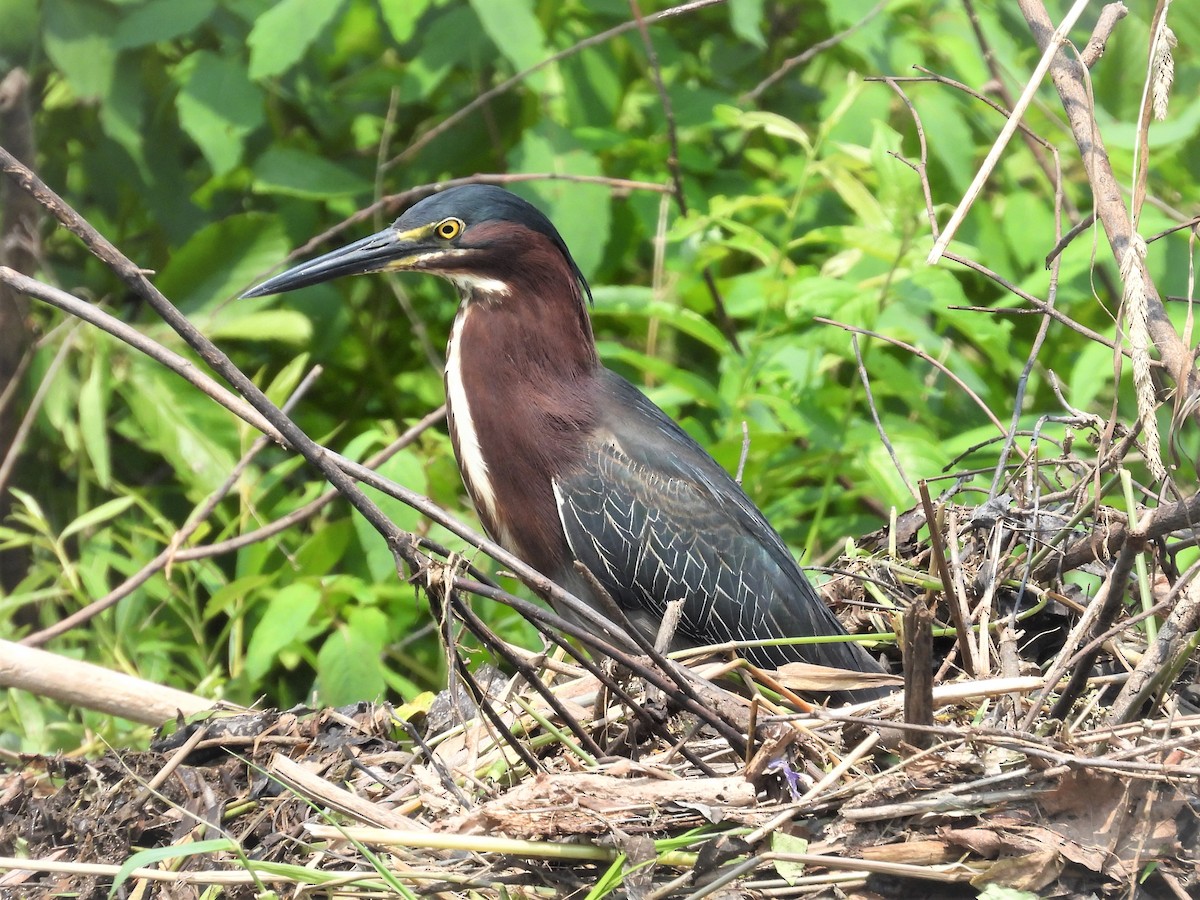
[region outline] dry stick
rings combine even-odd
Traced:
[[[492,654],[507,662],[546,702],[559,718],[579,740],[584,750],[598,759],[606,755],[588,731],[569,712],[554,692],[538,675],[537,671],[516,653],[487,626],[467,603],[463,602],[456,594],[451,593],[451,603],[457,616],[472,634],[476,636]]]
[[[1151,37],[1147,62],[1147,70],[1143,85],[1143,92],[1134,147],[1134,162],[1131,229],[1136,230],[1140,221],[1141,212],[1146,198],[1149,170],[1149,130],[1154,110],[1155,52],[1163,40],[1166,27],[1166,13],[1170,0],[1157,0],[1150,28]]]
[[[1056,309],[1051,309],[1040,299],[1023,291],[980,263],[950,252],[946,252],[944,258],[962,265],[988,277],[1034,307],[1034,311],[1039,313],[1043,312],[1089,340],[1131,356],[1133,352],[1126,348],[1122,348],[1112,339],[1082,325]],[[969,311],[983,311],[994,315],[1009,314],[1028,314],[1029,311],[970,307],[949,307],[953,309],[963,309]]]
[[[1085,769],[1112,772],[1132,777],[1155,781],[1174,777],[1195,779],[1200,778],[1200,767],[1158,763],[1133,762],[1106,756],[1084,756],[1058,749],[1045,739],[1028,732],[1015,734],[1011,731],[1002,729],[932,725],[919,727],[933,734],[946,737],[951,742],[985,743],[1013,750],[1024,755],[1057,763],[1058,767],[1042,769],[1033,774],[1041,781],[1057,778],[1068,771]],[[829,720],[878,727],[878,720],[830,713],[826,715]],[[865,807],[855,813],[865,819],[873,818],[871,807]],[[1136,747],[1134,752],[1155,753],[1156,747]],[[1188,735],[1184,741],[1195,744],[1195,735]]]
[[[914,163],[894,152],[890,152],[893,157],[911,168],[917,175],[922,188],[927,214],[933,236],[937,235],[939,227],[937,221],[930,183],[927,176],[928,148],[923,123],[915,106],[894,78],[884,78],[885,81],[900,98],[907,108],[914,122],[920,147],[919,163]]]
[[[923,139],[919,118],[911,103],[900,88],[899,83],[912,82],[917,83],[932,82],[949,86],[990,107],[1006,118],[1010,117],[1013,102],[1000,74],[993,71],[993,77],[1007,106],[998,103],[961,82],[921,66],[914,66],[925,75],[918,77],[891,77],[866,79],[885,81],[897,92],[908,106],[918,128],[918,135]],[[1021,122],[1018,128],[1031,153],[1050,183],[1057,184],[1059,163],[1055,146]],[[927,213],[930,220],[932,235],[937,238],[939,231],[924,167],[919,168],[897,156],[916,171],[922,181],[926,195]],[[1098,276],[1114,296],[1118,291],[1107,269],[1099,269]],[[1072,218],[1078,218],[1078,211],[1068,195],[1063,197],[1063,204]],[[1087,228],[1076,226],[1059,248],[1059,252],[1076,236]],[[990,62],[991,51],[981,33],[976,34]],[[1054,152],[1055,160],[1052,166],[1042,149]],[[993,313],[1007,312],[1020,314],[1021,310],[996,310],[986,308]],[[947,252],[943,257],[961,262],[956,256]],[[1052,255],[1047,258],[1046,266],[1050,266]],[[968,14],[974,13],[968,3]],[[1010,291],[1015,289],[1004,284]]]
[[[602,657],[609,657],[655,687],[673,696],[685,711],[696,715],[721,734],[739,756],[745,756],[745,736],[737,727],[703,702],[677,691],[675,681],[657,669],[605,642],[602,637],[575,623],[558,617],[528,601],[501,590],[456,576],[453,580],[453,587],[502,603],[517,611],[557,645],[562,647],[634,712],[653,728],[653,720],[614,679],[603,674],[600,666],[575,650],[563,640],[562,635],[571,636]],[[684,755],[707,774],[713,774],[712,769],[684,748]]]
[[[915,747],[928,747],[927,734],[919,728],[932,725],[933,713],[932,624],[934,617],[931,601],[927,598],[914,600],[904,612],[902,651],[904,674],[904,721],[907,726],[917,726],[911,729],[905,728],[905,739]]]
[[[531,773],[536,774],[544,770],[537,758],[510,728],[493,706],[490,698],[472,674],[466,662],[458,651],[447,615],[449,608],[445,601],[452,592],[445,583],[453,580],[452,567],[445,567],[447,578],[435,577],[428,578],[425,585],[429,603],[435,619],[442,628],[441,638],[452,663],[452,670],[466,687],[477,709],[491,726],[493,740],[496,745],[507,744]]]
[[[0,282],[8,283],[30,296],[53,304],[121,339],[183,377],[199,389],[251,425],[263,431],[282,444],[288,444],[282,434],[255,409],[202,372],[189,360],[171,351],[105,312],[70,295],[0,265]],[[611,630],[612,625],[576,598],[499,546],[476,532],[425,497],[379,475],[367,467],[325,449],[325,454],[352,477],[408,505],[484,552],[515,573],[533,589],[557,604],[561,604],[599,628]],[[188,551],[181,551],[180,558],[184,558]],[[0,161],[5,152],[0,147]]]
[[[252,426],[268,435],[278,442],[284,443],[284,438],[268,421],[244,400],[231,392],[197,367],[194,362],[167,348],[96,306],[49,285],[0,265],[0,282],[8,285],[26,295],[54,306],[110,334],[174,372],[209,397]],[[4,152],[0,147],[0,160]]]
[[[953,583],[947,564],[945,549],[945,539],[929,493],[927,481],[921,480],[918,485],[922,505],[925,515],[930,537],[930,546],[938,578],[941,582],[943,591],[956,632],[958,648],[963,660],[963,666],[968,675],[973,678],[979,675],[978,666],[969,623],[965,615],[965,610],[954,601],[955,595]],[[951,540],[957,539],[952,534]]]
[[[1094,210],[1088,214],[1056,241],[1050,252],[1046,255],[1045,264],[1048,270],[1061,254],[1079,235],[1092,228],[1096,220],[1096,215]]]
[[[116,604],[143,584],[159,571],[170,568],[172,562],[178,558],[180,545],[189,538],[210,515],[233,488],[245,470],[253,460],[272,441],[267,435],[261,435],[238,462],[229,475],[189,516],[184,525],[176,532],[163,550],[137,572],[107,594],[53,624],[22,639],[21,644],[28,646],[38,646],[85,623]],[[305,376],[283,408],[287,413],[308,390],[321,370],[317,366]]]
[[[1109,627],[1102,631],[1099,626],[1094,625],[1090,640],[1080,648],[1064,664],[1075,673],[1079,663],[1094,659],[1102,649],[1118,660],[1122,657],[1114,642],[1118,637],[1137,625],[1166,611],[1167,603],[1161,602],[1115,624],[1110,623],[1116,619],[1115,611],[1111,618]],[[1088,704],[1073,725],[1069,725],[1069,730],[1073,733],[1078,731],[1078,723],[1083,721],[1092,705]],[[1052,718],[1065,718],[1070,711],[1069,704],[1063,704],[1060,699],[1061,715],[1051,715]],[[1120,676],[1122,684],[1127,681],[1131,672]],[[1105,612],[1102,608],[1096,617]]]
[[[1103,8],[1081,57],[1089,68],[1098,60],[1103,53],[1108,39],[1117,22],[1125,15],[1126,11],[1121,3],[1112,3]],[[973,0],[964,0],[964,5],[978,44],[984,52],[984,57],[993,80],[1006,105],[1011,109],[1014,104],[1011,94],[975,10]],[[1022,125],[1021,132],[1029,150],[1035,161],[1041,168],[1048,181],[1055,183],[1058,166],[1057,151],[1048,143]],[[1107,268],[1101,268],[1097,273],[1111,294],[1115,295],[1119,293]],[[1069,196],[1064,196],[1064,207],[1072,220],[1079,217],[1079,210]],[[1043,152],[1041,148],[1053,149],[1056,156],[1053,168]]]
[[[1052,58],[1050,76],[1060,98],[1090,181],[1096,212],[1104,228],[1117,265],[1126,257],[1133,236],[1129,215],[1093,116],[1085,83],[1086,73],[1081,64],[1065,52],[1055,52]],[[1137,264],[1147,293],[1150,334],[1163,360],[1173,377],[1181,379],[1180,389],[1189,394],[1197,389],[1197,378],[1189,348],[1181,341],[1168,316],[1143,260]],[[1051,49],[1052,25],[1043,4],[1037,0],[1017,0],[1039,48]]]
[[[1021,731],[1030,731],[1041,713],[1042,707],[1072,663],[1076,650],[1089,634],[1095,633],[1094,625],[1099,619],[1102,611],[1110,606],[1115,609],[1124,593],[1125,584],[1141,544],[1127,535],[1116,563],[1068,636],[1046,678],[1046,685],[1034,700],[1021,724]],[[1066,710],[1085,685],[1088,675],[1088,665],[1075,665],[1068,687],[1064,689],[1055,705],[1053,715],[1057,717],[1059,710]],[[1064,704],[1066,697],[1070,702]]]
[[[391,809],[375,803],[334,784],[280,752],[275,752],[266,768],[266,775],[287,789],[314,801],[322,807],[331,808],[360,822],[379,827],[418,829],[419,825],[407,817]]]
[[[595,574],[576,562],[575,570],[583,578],[610,618],[624,627],[638,648],[650,661],[657,671],[665,673],[678,689],[668,692],[677,701],[685,699],[693,702],[701,707],[705,706],[704,700],[697,692],[692,682],[692,674],[680,664],[666,657],[628,618],[626,613],[601,583]],[[751,752],[754,740],[753,731],[747,731],[745,745],[739,751],[744,758]],[[737,723],[728,723],[736,730]]]
[[[175,561],[190,561],[207,558],[233,552],[276,535],[311,517],[341,495],[332,488],[313,500],[282,517],[254,530],[223,541],[181,549],[175,555]],[[386,447],[366,459],[361,465],[374,470],[413,442],[429,428],[444,420],[447,408],[443,404],[414,423]],[[422,538],[421,545],[434,550],[442,555],[446,555],[445,551],[431,541]]]
[[[920,65],[913,65],[914,70],[923,73],[919,76],[871,76],[863,79],[868,82],[879,81],[887,83],[897,90],[899,84],[910,83],[921,84],[930,83],[948,86],[965,94],[972,99],[989,107],[1006,119],[1011,116],[1010,107],[993,100],[965,83]],[[1053,145],[1023,122],[1019,122],[1017,127],[1021,134],[1035,146],[1039,146],[1048,150],[1053,149]],[[1053,182],[1053,171],[1046,171],[1047,179]]]
[[[1123,2],[1113,2],[1105,5],[1102,9],[1095,26],[1093,32],[1083,50],[1079,54],[1081,63],[1090,69],[1099,61],[1106,49],[1107,41],[1118,22],[1127,15],[1128,11]]]
[[[95,665],[6,641],[0,641],[0,686],[28,691],[42,697],[48,697],[72,706],[100,711],[136,722],[157,726],[181,713],[190,715],[212,708],[214,701]]]
[[[1034,568],[1033,577],[1038,580],[1051,576],[1058,571],[1069,571],[1093,560],[1111,558],[1111,554],[1100,556],[1097,549],[1124,544],[1130,537],[1128,525],[1124,522],[1116,522],[1074,542],[1057,558],[1050,557]],[[1187,499],[1157,507],[1143,517],[1139,524],[1139,530],[1144,540],[1153,540],[1179,530],[1200,528],[1200,493]]]
[[[971,622],[976,618],[971,612],[965,583],[959,543],[959,530],[958,513],[956,507],[949,507],[947,515],[947,523],[949,558],[948,567],[954,590],[946,596],[947,603],[957,606],[964,621]],[[989,584],[980,601],[978,609],[979,615],[978,637],[979,641],[977,658],[978,676],[985,677],[990,668],[988,664],[988,648],[990,644],[990,626],[986,614],[990,607],[990,603],[994,590],[994,579]]]
[[[100,308],[49,285],[0,266],[0,280],[27,295],[56,307],[118,338],[168,368],[244,421],[283,444],[283,438],[248,404],[197,369],[193,362],[170,350]],[[203,559],[235,551],[281,532],[314,514],[340,495],[333,487],[322,496],[268,525],[228,540],[200,547],[189,547],[175,554],[175,560]],[[428,428],[446,417],[444,405],[418,421],[391,444],[361,464],[369,469],[378,467],[417,438]]]
[[[1088,4],[1090,0],[1076,0],[1058,28],[1053,33],[1025,89],[1014,106],[1011,115],[950,219],[936,241],[927,259],[928,264],[936,264],[941,258],[999,159],[1026,111],[1067,34]]]
[[[1200,570],[1200,561],[1192,565],[1173,585],[1165,601],[1171,604],[1171,612],[1161,625],[1156,639],[1149,647],[1110,707],[1108,721],[1112,723],[1124,723],[1138,715],[1154,689],[1163,670],[1170,668],[1169,664],[1185,637],[1200,624],[1200,591],[1196,577]],[[1174,602],[1175,596],[1180,593],[1184,596],[1180,602]]]
[[[195,532],[201,523],[209,518],[223,498],[232,490],[255,457],[265,449],[272,440],[266,435],[260,435],[233,468],[225,480],[201,506],[197,507],[185,522],[184,526],[173,535],[166,549],[168,555],[167,572],[169,576],[172,562],[176,559],[181,547]],[[323,367],[315,364],[292,391],[281,407],[282,412],[289,415],[323,372]]]
[[[122,804],[113,814],[115,821],[126,821],[134,817],[149,798],[157,792],[167,780],[187,759],[196,748],[208,735],[208,725],[200,724],[176,750],[155,775],[138,790],[134,797]]]
[[[681,214],[686,217],[689,211],[680,170],[678,137],[672,103],[663,81],[656,51],[637,0],[629,0],[632,13],[641,36],[653,80],[666,121],[666,133],[668,144],[668,155],[667,164],[672,186],[672,196]],[[701,273],[714,305],[714,310],[719,328],[736,352],[742,353],[735,324],[728,314],[710,267],[706,265]]]

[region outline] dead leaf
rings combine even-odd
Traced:
[[[927,866],[940,864],[954,860],[961,856],[961,852],[953,850],[944,840],[926,839],[900,842],[876,846],[864,846],[857,849],[857,854],[867,860],[896,863],[918,866]]]
[[[833,691],[885,686],[903,686],[903,679],[893,675],[858,672],[798,662],[784,664],[779,668],[777,678],[784,685],[791,690],[804,693],[820,693]]]
[[[1055,849],[1042,849],[1018,856],[1001,858],[988,867],[983,873],[971,879],[971,885],[978,887],[993,884],[1018,890],[1036,892],[1057,879],[1065,865],[1065,859]]]
[[[576,834],[608,834],[615,828],[626,828],[631,823],[658,817],[665,811],[677,806],[725,808],[752,806],[757,794],[753,786],[740,776],[679,780],[671,781],[648,777],[620,778],[605,774],[576,772],[572,773],[545,773],[481,805],[456,823],[456,830],[464,832],[500,833],[508,836],[529,838]]]

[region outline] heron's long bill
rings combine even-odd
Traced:
[[[399,262],[419,247],[390,227],[384,230],[292,268],[261,283],[242,294],[242,298],[251,298],[286,292],[324,282],[340,276],[369,273],[397,267]]]

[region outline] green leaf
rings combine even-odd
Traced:
[[[343,518],[322,526],[298,548],[294,554],[295,565],[300,573],[311,576],[324,576],[332,573],[341,561],[354,535],[351,520]]]
[[[11,495],[17,498],[21,505],[25,507],[31,521],[44,533],[49,534],[49,523],[41,506],[33,495],[10,485],[7,489]]]
[[[733,31],[736,35],[756,47],[763,48],[767,46],[761,27],[764,15],[764,0],[730,0],[729,6],[730,24]]]
[[[485,31],[501,54],[518,70],[526,70],[548,57],[544,33],[533,11],[533,4],[528,0],[471,0],[470,4]]]
[[[217,615],[234,617],[238,612],[239,608],[247,604],[248,598],[253,598],[260,589],[274,580],[275,575],[255,574],[235,579],[212,593],[204,605],[203,618],[207,622]],[[257,548],[264,544],[256,544]]]
[[[107,353],[98,351],[86,379],[81,386],[79,400],[79,423],[83,445],[92,464],[99,486],[107,490],[111,484],[112,476],[109,439],[107,428],[108,398],[109,394],[107,382],[109,375]]]
[[[842,165],[832,165],[827,167],[827,177],[830,184],[852,211],[859,222],[868,228],[884,231],[891,231],[892,223],[876,199],[874,186],[865,185],[857,173]]]
[[[365,518],[356,513],[353,517],[354,527],[367,560],[368,568],[373,579],[378,582],[393,581],[397,578],[395,559],[383,538]],[[379,467],[376,471],[381,475],[423,495],[427,488],[423,461],[414,450],[407,449],[398,453]],[[420,514],[398,500],[381,494],[373,489],[363,487],[389,519],[402,529],[411,531],[417,528],[421,519]]]
[[[302,637],[321,602],[321,592],[313,585],[306,582],[297,582],[282,588],[269,599],[265,613],[254,629],[249,642],[244,664],[246,676],[257,682],[271,667],[280,652]]]
[[[122,884],[129,879],[136,869],[149,866],[164,860],[181,859],[197,856],[238,850],[236,844],[227,838],[214,839],[184,844],[178,844],[139,851],[128,858],[122,865],[114,877],[114,881],[108,894],[109,898],[116,896]]]
[[[254,213],[227,217],[214,222],[199,231],[172,255],[156,280],[157,287],[187,313],[192,314],[235,297],[283,259],[290,248],[281,223],[277,218]],[[264,306],[251,301],[238,301],[239,315]]]
[[[117,59],[117,49],[111,37],[117,23],[115,13],[105,5],[81,0],[46,0],[43,7],[42,36],[46,53],[65,78],[78,98],[87,101],[95,101],[106,95],[112,81]]]
[[[599,315],[610,314],[626,319],[654,319],[690,336],[721,353],[732,353],[728,339],[710,320],[694,311],[670,302],[652,299],[653,293],[649,288],[633,287],[602,287],[594,290],[595,312]]]
[[[773,853],[802,854],[807,854],[809,849],[809,843],[806,839],[794,836],[781,831],[777,831],[772,834],[771,841],[771,848]],[[775,870],[788,884],[793,885],[805,874],[805,863],[776,859],[774,863]]]
[[[781,115],[765,111],[749,111],[736,116],[736,125],[746,131],[761,130],[770,135],[797,143],[807,152],[811,152],[813,148],[810,136],[799,124]]]
[[[134,358],[131,362],[131,377],[117,388],[133,413],[132,421],[123,423],[122,432],[148,450],[163,455],[193,499],[206,496],[222,483],[235,464],[236,435],[231,414],[172,373],[167,373],[151,361]]]
[[[291,148],[272,145],[255,163],[253,189],[259,193],[270,193],[314,199],[367,194],[373,186],[369,180],[323,158]]]
[[[596,344],[605,363],[622,363],[644,373],[661,386],[653,391],[646,391],[656,403],[665,408],[691,402],[697,402],[714,409],[720,409],[720,396],[709,381],[696,374],[677,367],[669,361],[608,341],[600,341]]]
[[[312,336],[312,322],[303,313],[287,309],[268,309],[235,316],[222,315],[213,325],[206,329],[208,336],[214,340],[234,340],[275,341],[296,346],[306,345]]]
[[[100,105],[99,111],[100,121],[105,133],[124,148],[142,171],[147,171],[144,142],[145,134],[143,108],[145,96],[137,62],[127,53],[119,59],[108,94]]]
[[[372,608],[353,610],[347,624],[337,628],[322,645],[317,661],[317,688],[321,705],[336,706],[380,698],[385,689],[382,661],[382,651],[387,633],[387,619],[380,610]]]
[[[417,23],[430,5],[430,0],[378,0],[383,19],[395,42],[399,44],[405,43],[411,39],[415,31]]]
[[[114,34],[113,45],[119,49],[128,49],[171,40],[192,32],[205,22],[216,7],[215,0],[151,0],[135,8],[119,22]]]
[[[179,67],[177,75],[183,83],[176,100],[181,126],[199,147],[215,174],[225,174],[241,161],[244,148],[244,138],[263,123],[264,97],[260,88],[247,78],[244,67],[236,60],[223,58],[204,50],[191,54]]]
[[[37,42],[39,19],[39,0],[6,0],[4,7],[4,26],[0,31],[0,57],[9,56],[20,58],[29,52],[29,48]]]
[[[122,496],[106,502],[86,512],[77,518],[66,527],[59,536],[64,541],[75,534],[89,529],[118,516],[126,510],[136,502],[136,498],[131,496]]]
[[[279,75],[287,71],[304,57],[312,44],[338,13],[346,0],[280,0],[257,19],[247,39],[250,50],[249,77],[256,81]]]

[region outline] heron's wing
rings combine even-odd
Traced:
[[[777,534],[737,484],[694,440],[634,387],[610,372],[604,379],[597,430],[581,465],[555,479],[555,497],[570,549],[636,622],[660,622],[668,600],[684,600],[679,636],[694,644],[845,633],[837,620],[815,592]],[[855,643],[834,643],[746,649],[746,657],[766,667],[798,661],[868,672],[881,671],[877,663]]]

